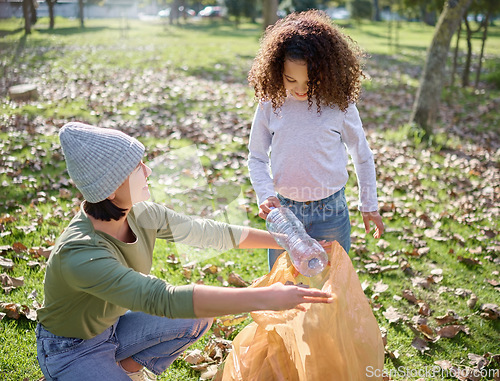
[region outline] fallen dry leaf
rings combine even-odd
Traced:
[[[480,246],[478,246],[474,248],[469,248],[468,250],[471,254],[475,255],[477,254],[481,254],[482,252],[482,247]]]
[[[396,323],[403,319],[403,315],[400,314],[397,310],[397,309],[391,306],[390,307],[386,309],[387,310],[383,312],[384,317],[390,322],[388,323]]]
[[[1,216],[0,217],[0,224],[3,224],[15,222],[18,219],[8,214],[6,214]]]
[[[191,279],[192,275],[192,269],[188,268],[183,268],[182,271],[184,278],[189,279]]]
[[[419,304],[418,302],[419,310],[418,314],[425,316],[430,316],[431,312],[431,310],[429,304],[425,302],[420,302]]]
[[[428,277],[426,278],[420,277],[418,276],[411,279],[413,286],[419,286],[426,289],[429,289],[432,282]]]
[[[0,267],[7,270],[12,270],[14,267],[14,263],[12,259],[7,258],[0,256]]]
[[[467,301],[467,305],[470,309],[474,309],[478,300],[477,296],[474,293],[470,295],[470,297]]]
[[[366,289],[370,286],[370,282],[368,280],[364,280],[361,284],[362,290],[365,291],[366,291]]]
[[[0,282],[5,293],[7,294],[14,289],[18,287],[20,287],[24,285],[24,277],[15,278],[8,275],[4,273],[3,273],[1,274],[0,275]]]
[[[482,265],[482,263],[479,259],[475,258],[470,258],[459,256],[457,256],[457,260],[468,265]]]
[[[480,316],[486,319],[491,320],[495,320],[499,318],[500,316],[500,310],[498,306],[498,305],[490,303],[485,303],[480,306],[481,314]]]
[[[187,362],[192,365],[197,365],[207,360],[200,349],[193,349],[195,350],[190,350],[185,352],[183,359]]]
[[[416,315],[411,318],[411,323],[415,325],[420,325],[424,324],[424,325],[428,324],[428,319],[425,317],[420,315]],[[411,329],[411,326],[410,327]]]
[[[65,188],[60,188],[59,191],[59,197],[63,199],[71,199],[72,196],[72,192],[69,190]]]
[[[205,351],[211,359],[215,360],[219,360],[225,357],[227,353],[231,350],[232,346],[232,341],[220,338],[211,337],[205,347]]]
[[[443,325],[450,324],[458,322],[458,321],[462,319],[452,310],[448,310],[446,314],[442,316],[435,317],[434,319],[435,319],[438,325]]]
[[[456,336],[459,332],[463,332],[467,335],[471,334],[470,333],[470,329],[464,325],[446,325],[448,326],[443,326],[437,329],[436,330],[436,334],[444,338],[452,338]]]
[[[240,287],[245,287],[249,286],[250,283],[246,281],[239,275],[237,273],[231,272],[228,277],[228,283],[233,286]]]
[[[381,247],[380,248],[385,250],[386,249],[390,246],[390,243],[387,241],[383,239],[379,239],[376,245],[377,247]]]
[[[453,365],[450,360],[436,360],[438,361],[434,361],[434,364],[438,365],[442,368],[440,369],[446,370],[450,369],[454,366]]]
[[[416,349],[422,354],[426,351],[430,349],[427,344],[427,341],[426,341],[419,337],[415,337],[412,342],[411,345]]]
[[[387,350],[384,352],[392,359],[398,359],[400,356],[400,354],[398,350],[391,351]]]
[[[215,324],[212,327],[213,332],[216,338],[228,338],[236,331],[236,327],[234,326],[225,326],[217,320]]]
[[[12,249],[16,252],[14,253],[18,254],[22,252],[26,252],[27,251],[27,247],[25,245],[20,242],[15,242],[12,246]]]
[[[467,297],[472,294],[472,291],[467,289],[457,288],[454,292],[454,294],[460,297],[464,297],[463,298]]]
[[[402,296],[411,303],[413,304],[417,304],[418,302],[417,298],[416,298],[411,290],[403,290]]]
[[[210,364],[205,370],[201,372],[200,376],[200,380],[210,380],[217,374],[218,366],[219,365],[214,364]]]
[[[28,306],[15,303],[0,303],[0,312],[5,313],[7,317],[17,320],[23,316],[30,320],[35,321],[37,317],[35,309],[30,309]]]
[[[380,327],[380,329],[382,340],[384,347],[384,349],[387,345],[387,329],[384,327]]]
[[[500,286],[500,282],[498,280],[490,279],[485,279],[485,281],[494,287],[498,287]]]
[[[214,274],[218,273],[219,269],[216,265],[208,264],[201,269],[201,271],[205,274]]]
[[[430,248],[426,247],[423,247],[419,248],[413,248],[413,251],[409,252],[407,252],[407,254],[413,257],[421,257],[429,253],[430,252]]]
[[[203,363],[190,365],[190,368],[199,372],[203,372],[206,371],[206,370],[210,364],[206,362],[201,362]]]
[[[20,318],[20,315],[18,311],[18,305],[14,303],[0,303],[0,312],[5,313],[7,317],[11,318],[12,319],[16,319],[16,320]]]
[[[179,262],[179,260],[175,254],[171,254],[167,256],[166,262],[170,264],[178,264]]]
[[[478,369],[482,369],[483,368],[489,364],[489,360],[482,356],[471,353],[467,354],[471,364],[471,365],[475,365]]]
[[[424,335],[428,342],[429,341],[433,342],[437,341],[437,339],[435,335],[435,333],[432,328],[425,324],[421,324],[416,326],[416,329]]]
[[[373,292],[378,293],[382,293],[388,290],[389,287],[386,283],[385,285],[381,279],[380,281],[375,283],[372,288]]]
[[[490,363],[495,363],[495,366],[500,367],[500,354],[493,354],[489,352],[488,352],[484,354],[485,359],[486,358],[489,359]]]

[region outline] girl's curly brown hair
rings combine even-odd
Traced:
[[[261,40],[261,46],[248,75],[248,81],[255,90],[255,96],[258,101],[270,101],[276,113],[283,104],[286,97],[286,92],[283,80],[284,63],[286,59],[295,60],[301,60],[307,62],[308,82],[308,88],[307,92],[309,109],[312,105],[316,99],[317,111],[320,112],[322,106],[331,107],[335,105],[345,112],[350,102],[356,102],[359,97],[361,89],[361,82],[364,77],[361,65],[362,51],[351,38],[343,34],[332,22],[328,15],[320,11],[312,10],[307,12],[293,13],[278,21],[267,29]]]

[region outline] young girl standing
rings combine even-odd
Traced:
[[[248,77],[259,102],[254,118],[250,135],[248,164],[252,183],[257,194],[260,217],[265,218],[272,208],[282,205],[290,208],[304,224],[308,233],[315,239],[331,241],[337,240],[348,253],[350,246],[350,222],[344,191],[348,178],[347,165],[349,152],[354,164],[359,186],[359,205],[366,232],[370,231],[370,220],[375,224],[374,237],[379,238],[385,228],[378,212],[375,167],[372,153],[368,145],[356,105],[360,93],[363,74],[360,63],[361,53],[352,40],[340,32],[325,13],[313,10],[305,12],[291,14],[267,29]],[[269,254],[269,265],[271,269],[280,251],[270,249]]]

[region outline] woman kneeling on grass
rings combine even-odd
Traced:
[[[174,286],[150,275],[154,245],[157,238],[203,247],[225,250],[232,248],[278,248],[273,238],[265,231],[187,217],[158,204],[145,202],[150,196],[147,180],[152,170],[142,162],[145,149],[139,141],[119,131],[70,122],[62,128],[59,135],[69,174],[85,199],[80,210],[59,238],[47,263],[44,289],[45,295],[44,306],[38,311],[37,342],[37,357],[46,380],[138,380],[155,379],[190,345],[200,338],[210,327],[214,316],[260,310],[281,310],[300,307],[300,303],[329,303],[332,295],[317,290],[279,284],[261,288],[241,289],[194,285]]]

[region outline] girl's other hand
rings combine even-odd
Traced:
[[[281,206],[280,202],[278,198],[274,196],[272,196],[268,198],[259,206],[259,216],[264,219],[266,219],[268,215],[272,208],[276,208]]]
[[[365,232],[368,233],[370,232],[370,221],[373,221],[375,225],[375,232],[373,233],[373,237],[378,239],[379,238],[380,238],[384,231],[384,225],[382,221],[382,219],[378,211],[374,211],[372,212],[362,212],[362,215],[365,228]]]

